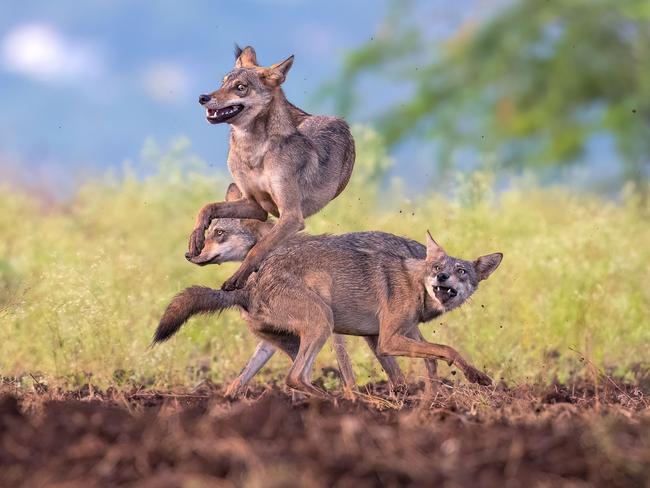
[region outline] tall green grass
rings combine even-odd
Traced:
[[[166,386],[193,383],[206,377],[220,382],[237,374],[256,343],[236,311],[192,320],[172,341],[148,351],[147,347],[160,314],[171,296],[191,283],[217,286],[237,268],[234,264],[201,268],[188,264],[183,256],[196,211],[206,202],[222,199],[228,179],[226,174],[206,176],[205,165],[189,155],[186,141],[163,151],[147,144],[148,177],[139,177],[127,166],[120,177],[109,176],[85,183],[66,205],[46,206],[35,197],[7,188],[0,189],[0,372],[4,376],[40,373],[47,381],[75,383],[89,380],[101,385],[134,381]],[[450,254],[468,258],[499,250],[506,255],[501,266],[464,307],[421,327],[427,338],[455,346],[492,375],[512,383],[585,374],[587,362],[626,375],[645,362],[650,346],[650,228],[647,211],[630,197],[614,202],[560,188],[540,188],[524,183],[494,195],[489,175],[477,173],[458,180],[453,198],[432,193],[413,199],[402,193],[399,184],[380,186],[381,175],[390,162],[377,135],[366,129],[356,129],[358,156],[353,180],[347,190],[321,213],[308,219],[308,231],[315,233],[378,229],[421,240],[428,228]],[[381,371],[361,340],[348,339],[360,382],[381,377]],[[280,378],[289,363],[278,354],[265,370],[263,379]],[[413,376],[422,373],[420,361],[402,360]],[[319,365],[335,364],[328,347],[319,357]]]

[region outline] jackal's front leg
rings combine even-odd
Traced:
[[[380,353],[397,356],[418,357],[428,359],[440,359],[445,361],[450,365],[454,364],[461,369],[469,382],[487,386],[492,385],[492,380],[485,374],[466,361],[457,351],[450,347],[445,345],[430,343],[426,341],[419,341],[400,335],[395,334],[383,345],[380,338]]]
[[[281,215],[276,225],[263,237],[253,246],[237,271],[222,285],[222,289],[229,291],[243,287],[251,273],[257,269],[268,253],[292,235],[300,231],[304,228],[304,221],[301,213],[287,212]]]
[[[492,384],[491,378],[466,361],[455,349],[446,345],[430,343],[423,338],[419,332],[414,331],[418,324],[413,317],[400,317],[399,314],[392,316],[387,312],[380,325],[380,329],[378,349],[379,353],[383,355],[412,357],[430,360],[443,360],[450,365],[454,364],[462,370],[468,381],[487,386]],[[434,371],[429,369],[430,374]],[[418,337],[418,339],[411,338]]]
[[[188,251],[185,257],[189,259],[198,256],[203,248],[205,237],[205,231],[209,226],[213,218],[241,218],[246,219],[267,220],[268,213],[253,200],[245,199],[239,200],[211,203],[204,206],[200,211],[197,217],[194,229],[189,239]]]

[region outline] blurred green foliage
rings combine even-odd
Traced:
[[[236,269],[236,264],[199,268],[186,262],[183,255],[196,211],[206,202],[221,198],[229,181],[224,175],[206,176],[204,164],[189,154],[186,142],[180,141],[165,151],[148,142],[144,156],[151,174],[138,179],[129,165],[121,177],[110,176],[86,183],[69,203],[59,206],[45,205],[35,197],[4,187],[0,192],[0,374],[6,376],[40,372],[48,382],[112,384],[147,383],[159,386],[190,385],[206,377],[220,382],[236,375],[257,343],[236,311],[194,319],[171,341],[148,351],[147,347],[162,310],[173,295],[190,284],[218,285]],[[375,176],[390,164],[379,134],[359,126],[354,130],[359,153],[349,188],[322,212],[307,220],[310,233],[379,229],[421,240],[428,228],[449,253],[469,258],[500,250],[506,255],[501,266],[467,305],[421,328],[429,339],[455,346],[496,377],[515,382],[585,373],[585,363],[569,347],[579,350],[597,365],[625,374],[646,361],[650,334],[650,246],[647,211],[628,193],[618,205],[590,195],[575,195],[564,189],[539,188],[525,182],[497,195],[490,191],[493,174],[477,173],[461,178],[453,199],[432,193],[410,200],[396,185],[386,190]],[[380,368],[359,337],[348,340],[360,383],[381,376]],[[263,380],[283,377],[289,362],[278,354],[264,371]],[[401,361],[414,376],[423,372],[420,360]],[[318,365],[335,365],[332,353],[326,346]]]
[[[573,162],[582,155],[587,142],[595,135],[612,134],[623,163],[620,173],[624,181],[638,181],[650,177],[650,3],[646,0],[573,0],[567,1],[513,0],[482,23],[467,25],[454,37],[442,44],[429,38],[427,23],[409,2],[393,2],[386,23],[372,40],[347,54],[341,76],[325,90],[335,98],[340,113],[348,113],[358,108],[359,88],[367,72],[381,73],[404,94],[398,101],[384,108],[376,125],[390,145],[408,137],[433,138],[439,151],[439,162],[444,168],[452,165],[454,151],[460,148],[473,150],[504,167],[526,167],[562,165]]]

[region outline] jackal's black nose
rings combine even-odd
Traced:
[[[210,95],[203,94],[199,96],[199,102],[202,106],[203,105],[209,102],[211,98]]]
[[[438,282],[442,282],[446,281],[449,277],[450,276],[446,273],[439,273],[437,276],[437,278]]]

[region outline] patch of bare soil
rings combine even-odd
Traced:
[[[88,387],[77,391],[24,391],[7,382],[0,389],[0,485],[5,486],[102,486],[131,485],[156,487],[187,486],[459,486],[648,486],[650,470],[650,397],[639,388],[629,385],[555,385],[543,387],[491,388],[462,385],[442,385],[435,394],[425,394],[417,384],[402,394],[391,396],[383,384],[370,385],[353,401],[336,398],[329,400],[299,400],[277,388],[253,388],[243,400],[227,401],[220,386],[206,383],[189,392],[160,392],[148,390],[118,390],[98,391]]]

